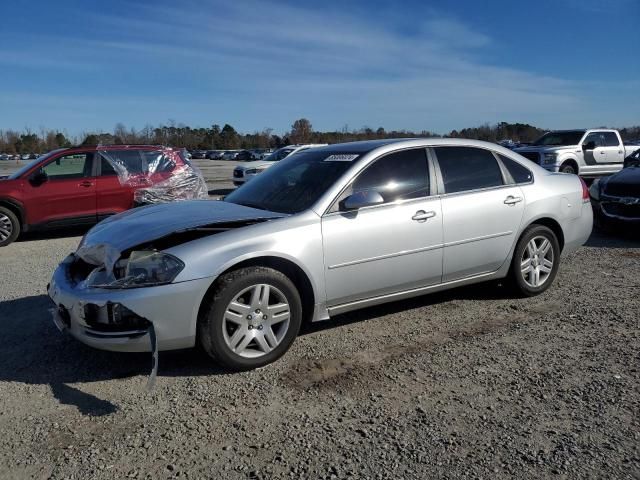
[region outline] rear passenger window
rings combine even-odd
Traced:
[[[501,170],[496,159],[490,151],[472,147],[434,147],[443,180],[445,193],[452,193],[500,186],[504,184]]]
[[[101,157],[101,176],[115,176],[116,172],[111,164],[103,157]]]
[[[532,173],[526,168],[517,162],[509,158],[499,154],[499,156],[502,162],[509,172],[516,184],[527,183],[531,182],[533,178]]]
[[[604,146],[611,147],[616,147],[620,145],[620,143],[616,134],[617,133],[611,132],[604,132],[603,135],[604,139],[603,144],[604,142]]]

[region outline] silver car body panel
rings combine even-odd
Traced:
[[[288,216],[221,202],[179,202],[140,210],[138,219],[163,226],[143,229],[126,214],[111,220],[110,232],[101,224],[85,238],[85,245],[94,245],[97,240],[132,249],[134,241],[144,242],[159,234],[166,234],[204,222],[216,223],[224,211],[224,221],[247,220],[253,216],[268,220],[189,241],[164,250],[183,261],[186,266],[170,285],[124,290],[78,289],[69,284],[63,263],[55,273],[49,292],[54,301],[72,311],[72,335],[95,347],[116,350],[149,350],[149,341],[139,337],[130,341],[97,338],[85,335],[82,319],[73,312],[86,302],[119,302],[153,323],[161,350],[193,346],[200,305],[208,290],[222,273],[243,262],[273,257],[296,265],[309,279],[314,298],[313,321],[325,320],[333,315],[363,307],[506,276],[517,240],[527,226],[539,219],[555,222],[562,228],[563,254],[572,252],[587,240],[592,228],[592,206],[582,198],[582,186],[576,176],[549,172],[505,148],[485,142],[453,139],[414,139],[383,143],[358,157],[342,176],[306,211]],[[382,155],[402,149],[435,147],[448,145],[484,148],[510,158],[529,169],[534,174],[531,183],[452,194],[437,194],[422,198],[364,208],[354,212],[329,212],[331,205],[357,174]],[[118,233],[135,227],[141,231],[124,242]],[[412,219],[418,211],[426,212],[428,218]],[[511,196],[522,199],[514,203],[505,203]],[[194,218],[190,219],[189,204],[194,208]],[[209,211],[210,217],[202,212],[214,203]]]

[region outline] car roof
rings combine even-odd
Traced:
[[[102,144],[98,145],[79,145],[67,148],[68,149],[60,149],[63,150],[73,151],[76,150],[118,150],[129,149],[133,150],[138,149],[144,149],[171,150],[174,148],[160,145],[140,144],[128,144],[124,145],[108,144]]]
[[[378,149],[390,150],[387,148],[383,148],[392,146],[398,148],[425,148],[431,146],[435,147],[442,146],[462,146],[486,148],[499,152],[512,152],[496,143],[477,140],[459,138],[437,137],[421,137],[419,138],[401,138],[360,141],[332,144],[327,146],[314,148],[314,151],[322,151],[328,153],[355,153],[363,155]]]

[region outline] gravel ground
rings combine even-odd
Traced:
[[[328,322],[307,327],[283,360],[259,370],[235,375],[220,369],[199,351],[161,352],[158,382],[152,394],[145,390],[151,355],[110,353],[93,350],[59,333],[50,321],[45,287],[56,264],[77,245],[80,237],[29,237],[0,250],[0,302],[0,478],[464,478],[640,478],[640,241],[595,234],[579,252],[564,258],[554,286],[543,295],[529,299],[512,299],[501,286],[479,285],[349,313]],[[223,190],[231,165],[216,166],[212,161],[204,173],[216,190]]]

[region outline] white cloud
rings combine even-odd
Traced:
[[[123,111],[119,119],[127,123],[156,122],[177,117],[189,124],[204,118],[208,124],[213,112],[223,121],[237,121],[236,126],[244,131],[269,125],[281,129],[287,128],[293,119],[303,115],[312,119],[317,128],[336,128],[345,123],[358,127],[364,124],[394,128],[447,130],[489,121],[510,120],[536,122],[549,127],[569,126],[570,119],[595,117],[581,83],[483,62],[482,53],[493,45],[492,38],[460,20],[430,9],[413,16],[422,19],[412,31],[387,18],[367,17],[323,7],[306,8],[269,2],[251,1],[184,2],[177,6],[135,7],[124,16],[89,14],[85,20],[97,35],[81,43],[58,39],[43,48],[52,63],[61,60],[61,69],[89,61],[99,70],[118,69],[122,88],[146,75],[150,83],[167,73],[176,79],[158,100],[146,92],[132,91],[125,96],[136,97],[136,108]],[[110,105],[99,107],[117,117],[118,98],[114,96]],[[153,119],[150,114],[162,114],[175,107],[177,114]],[[158,108],[158,102],[166,102],[167,108]],[[148,116],[143,116],[145,101]],[[0,47],[0,64],[4,58]]]

